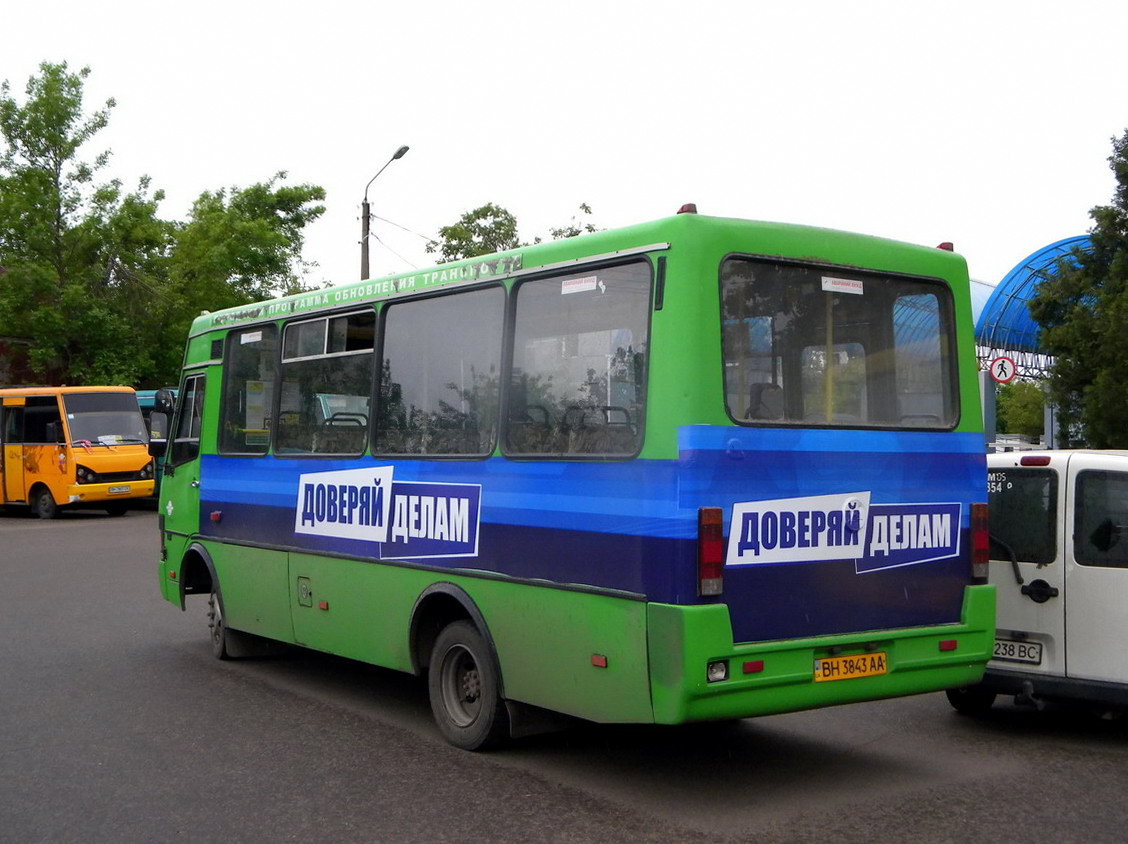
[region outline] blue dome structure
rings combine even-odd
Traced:
[[[1050,358],[1039,345],[1038,326],[1031,317],[1027,305],[1040,281],[1055,274],[1060,260],[1069,256],[1075,248],[1086,249],[1090,245],[1089,236],[1073,236],[1050,244],[1031,254],[1013,268],[995,288],[977,317],[975,333],[980,361],[984,364],[1002,354],[1015,360],[1019,375],[1030,376],[1044,375],[1049,368]]]

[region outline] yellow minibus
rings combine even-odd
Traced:
[[[98,507],[113,515],[125,514],[129,500],[152,495],[154,470],[148,450],[148,436],[133,388],[97,385],[93,387],[14,387],[0,389],[0,502],[4,504],[28,507],[39,518],[54,518],[62,507]]]

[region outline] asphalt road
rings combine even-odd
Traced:
[[[524,740],[493,754],[468,754],[443,744],[432,726],[423,684],[411,677],[310,652],[260,661],[222,662],[212,659],[206,637],[206,599],[196,599],[184,614],[157,596],[155,513],[134,511],[122,518],[72,512],[51,523],[0,512],[0,842],[324,841],[517,842],[868,841],[1109,842],[1127,839],[1128,721],[1073,711],[1037,712],[999,703],[986,719],[958,717],[939,694],[712,726],[669,728],[587,726]]]

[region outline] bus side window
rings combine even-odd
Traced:
[[[383,358],[378,391],[379,403],[375,448],[378,454],[484,456],[493,451],[499,416],[499,378],[504,320],[505,295],[502,287],[492,287],[388,305],[384,313]]]
[[[361,312],[286,324],[283,335],[280,402],[274,432],[274,454],[279,455],[319,454],[360,456],[366,448],[372,387],[376,316],[374,311],[366,310]]]
[[[516,455],[579,456],[631,456],[638,452],[642,442],[648,348],[651,271],[646,262],[631,263],[527,281],[516,288],[516,307],[505,443],[505,452]]]
[[[53,396],[32,396],[28,398],[24,415],[24,442],[30,444],[56,444],[63,441],[61,417],[57,397]]]
[[[24,408],[21,406],[4,407],[4,421],[3,442],[7,444],[18,444],[23,443],[23,416]]]
[[[220,413],[219,452],[227,454],[266,454],[270,441],[269,421],[272,413],[276,366],[277,330],[274,325],[263,325],[255,328],[232,331],[227,338],[228,348],[225,356],[223,392]]]

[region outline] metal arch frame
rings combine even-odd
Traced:
[[[1045,353],[1039,345],[1038,330],[1025,305],[1040,281],[1055,274],[1059,261],[1070,256],[1074,249],[1086,249],[1090,242],[1087,234],[1062,239],[1046,246],[1029,255],[1012,269],[997,286],[984,306],[976,325],[977,355],[981,369],[986,369],[995,357],[1006,355],[1015,361],[1018,377],[1035,378],[1046,377],[1053,362],[1053,357]]]

